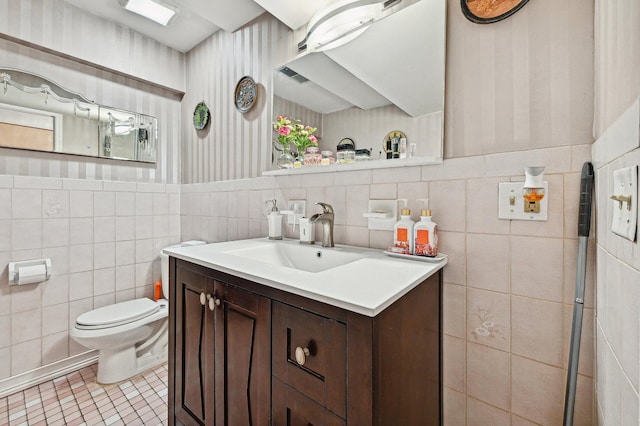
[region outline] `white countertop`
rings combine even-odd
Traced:
[[[169,248],[162,250],[171,256],[253,281],[257,283],[322,302],[371,317],[375,316],[423,281],[444,267],[447,262],[446,258],[435,263],[404,259],[386,256],[381,250],[339,245],[333,248],[325,248],[320,245],[311,246],[316,250],[337,252],[338,255],[353,253],[366,254],[361,259],[320,272],[311,272],[273,264],[225,253],[229,251],[250,248],[258,250],[270,244],[283,244],[299,246],[298,240],[271,241],[266,238],[258,238],[195,246]]]

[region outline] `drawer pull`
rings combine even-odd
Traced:
[[[220,299],[215,297],[208,294],[206,297],[207,297],[209,309],[213,312],[218,305],[219,307],[221,303]]]
[[[308,348],[302,348],[298,346],[295,350],[295,356],[296,362],[300,365],[304,365],[306,361],[306,357],[310,355],[310,352]]]
[[[200,302],[203,307],[206,303],[207,298],[204,292],[203,292],[201,293],[200,294]]]

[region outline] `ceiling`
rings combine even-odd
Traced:
[[[271,14],[293,30],[305,25],[316,11],[330,3],[333,0],[163,0],[163,2],[177,7],[179,12],[175,19],[165,27],[124,9],[117,0],[65,0],[67,3],[145,35],[157,41],[182,52],[187,52],[220,29],[230,32],[234,32],[266,11]]]

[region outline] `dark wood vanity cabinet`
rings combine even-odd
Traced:
[[[170,259],[171,289],[169,371],[169,424],[186,424],[306,426],[363,425],[437,425],[442,423],[441,362],[441,272],[436,273],[373,318],[268,287],[183,261]]]
[[[216,280],[207,270],[185,262],[180,267],[173,269],[175,278],[172,284],[170,317],[173,333],[170,333],[170,422],[180,425],[268,425],[270,416],[270,400],[269,396],[270,380],[270,300],[266,298]]]

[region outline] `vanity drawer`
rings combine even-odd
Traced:
[[[346,359],[347,344],[345,324],[283,303],[274,302],[272,309],[272,359],[273,375],[341,417],[346,418]]]
[[[272,393],[273,397],[272,404],[273,420],[272,422],[274,426],[307,426],[311,425],[316,426],[346,426],[346,421],[337,416],[310,399],[274,377],[272,384]]]

